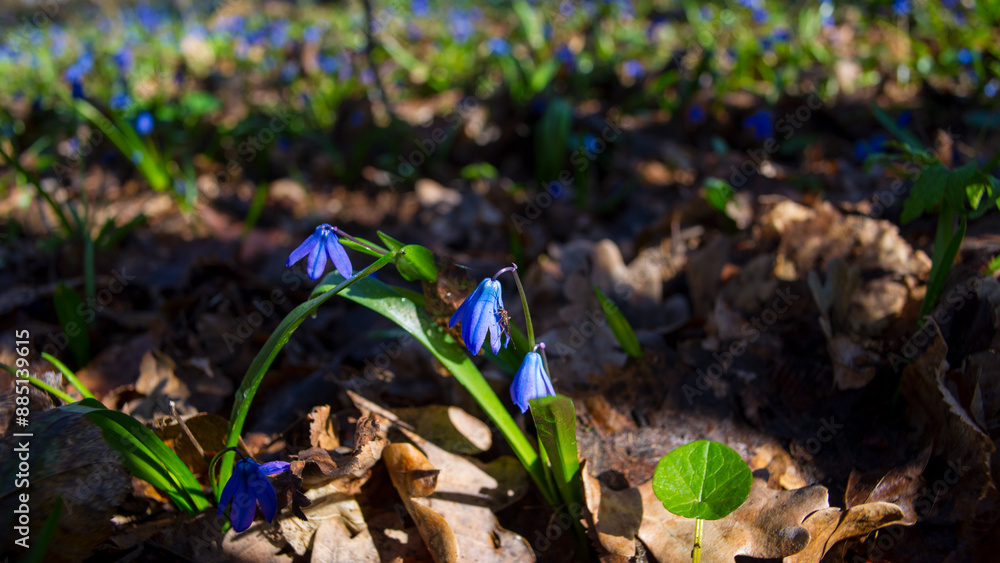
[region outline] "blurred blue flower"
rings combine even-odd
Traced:
[[[85,99],[82,80],[71,80],[72,97],[75,99]]]
[[[372,85],[375,80],[375,75],[371,68],[366,67],[361,70],[359,77],[362,83],[366,85]]]
[[[627,76],[634,79],[641,77],[645,72],[644,66],[636,60],[630,59],[623,64],[623,73]]]
[[[271,523],[277,511],[276,491],[266,476],[281,473],[289,469],[290,463],[281,461],[275,461],[260,465],[248,457],[243,457],[234,464],[233,472],[221,493],[217,516],[221,517],[226,507],[231,501],[230,520],[234,531],[242,532],[249,528],[253,520],[259,503],[266,520]]]
[[[89,51],[84,50],[75,62],[67,68],[65,75],[67,80],[71,82],[80,82],[89,73],[93,66],[93,57]]]
[[[494,37],[488,40],[487,45],[490,54],[495,55],[506,55],[510,53],[510,46],[506,40],[500,37]]]
[[[411,9],[413,14],[418,17],[423,17],[429,14],[429,4],[427,0],[413,0],[411,3]]]
[[[52,54],[57,58],[62,56],[68,45],[68,36],[59,24],[54,24],[50,27],[48,36],[50,41]]]
[[[143,111],[136,117],[135,128],[140,135],[145,136],[152,132],[154,124],[153,116],[147,111]]]
[[[328,74],[332,74],[338,69],[339,63],[336,57],[327,55],[320,56],[319,64],[324,73]]]
[[[706,113],[703,107],[697,104],[693,104],[695,105],[690,106],[687,112],[687,119],[689,123],[694,124],[699,124],[703,123],[706,119]]]
[[[556,59],[568,67],[575,68],[576,62],[576,57],[572,50],[565,44],[560,44],[555,50],[554,54]]]
[[[883,147],[887,140],[886,136],[880,135],[875,135],[867,140],[861,139],[855,144],[854,151],[854,156],[858,161],[863,162],[871,155],[877,154],[883,152]]]
[[[510,338],[501,322],[500,312],[503,308],[500,283],[494,279],[484,278],[477,287],[462,303],[449,320],[449,328],[453,327],[460,322],[462,338],[467,348],[472,355],[477,355],[482,348],[488,332],[490,336],[490,342],[492,353],[497,354],[501,347],[501,335],[505,335],[507,339],[502,346],[506,347],[509,342]]]
[[[755,23],[766,23],[769,17],[769,13],[766,9],[762,8],[756,8],[752,10],[752,17]]]
[[[903,110],[897,118],[896,122],[897,126],[901,128],[905,128],[909,125],[912,120],[912,113],[908,110]]]
[[[562,0],[558,7],[559,14],[567,18],[571,16],[575,12],[576,8],[575,4],[569,0]]]
[[[160,24],[164,17],[162,13],[150,7],[147,2],[143,1],[137,3],[134,9],[136,17],[142,27],[147,31],[154,31]]]
[[[320,278],[325,269],[328,256],[337,271],[346,279],[354,275],[350,260],[333,227],[328,224],[320,224],[305,241],[290,254],[286,262],[288,268],[308,255],[307,264],[307,272],[310,278],[315,280]]]
[[[996,79],[993,79],[984,86],[983,91],[987,97],[992,98],[996,96],[1000,87],[1000,85]]]
[[[476,29],[467,11],[460,9],[452,9],[449,14],[449,24],[454,40],[459,43],[465,43]]]
[[[835,25],[834,15],[833,17],[834,8],[832,0],[821,0],[819,9],[821,24],[824,27],[831,27]]]
[[[588,133],[583,136],[582,140],[582,144],[585,150],[592,155],[596,154],[600,152],[601,148],[598,144],[598,139],[592,134]]]
[[[553,28],[550,22],[544,22],[542,29],[542,34],[545,41],[551,41],[553,34]]]
[[[774,29],[773,38],[777,41],[783,43],[789,41],[790,37],[790,33],[788,29],[783,27],[778,27]]]
[[[322,34],[322,30],[317,26],[309,26],[304,30],[303,34],[303,38],[305,42],[312,43],[317,43],[321,38]]]
[[[111,110],[119,111],[125,108],[129,105],[131,101],[129,95],[123,92],[124,93],[120,93],[112,95],[109,101],[109,106]]]
[[[773,137],[774,132],[771,113],[767,111],[760,111],[743,120],[743,126],[746,128],[752,128],[754,132],[754,137],[759,140],[763,140]]]
[[[128,74],[132,68],[134,59],[134,55],[131,46],[125,44],[113,57],[114,61],[122,75]]]
[[[971,51],[967,48],[963,48],[958,51],[957,57],[957,61],[961,64],[966,66],[972,64],[973,60],[973,56]]]
[[[282,19],[272,23],[269,33],[269,40],[271,45],[275,47],[283,47],[286,43],[288,39],[288,29],[289,25],[287,20]]]
[[[280,79],[285,83],[290,83],[299,75],[299,65],[294,61],[291,60],[286,62],[281,71]]]
[[[911,0],[894,0],[892,5],[895,15],[900,16],[908,16],[911,12],[912,7],[910,1]]]
[[[556,395],[550,379],[545,370],[541,355],[537,352],[531,351],[526,354],[515,376],[510,388],[512,402],[518,406],[523,414],[528,410],[530,400],[543,397]]]

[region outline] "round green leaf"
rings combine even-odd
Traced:
[[[708,520],[716,520],[724,517],[742,505],[748,497],[751,488],[752,474],[748,466],[734,450],[718,442],[700,440],[676,448],[661,459],[656,468],[652,483],[654,492],[667,510],[678,516]]]

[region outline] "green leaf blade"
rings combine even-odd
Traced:
[[[653,491],[668,511],[681,517],[715,520],[725,517],[741,506],[749,495],[753,475],[738,453],[723,444],[711,441],[700,440],[676,448],[661,459],[656,468],[653,479]]]
[[[609,327],[617,340],[628,356],[637,359],[641,359],[643,355],[641,346],[634,331],[616,304],[606,297],[600,289],[595,284],[594,290],[600,303],[601,308],[605,316],[608,321]]]

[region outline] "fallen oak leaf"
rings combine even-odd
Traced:
[[[755,478],[747,501],[738,509],[722,519],[704,522],[702,561],[706,563],[731,563],[736,556],[767,558],[787,557],[805,548],[809,540],[809,533],[801,524],[808,514],[828,507],[828,493],[825,487],[815,486],[789,491],[769,490],[763,480]],[[645,545],[656,560],[662,562],[690,560],[696,521],[674,515],[666,510],[653,491],[651,481],[634,488],[616,491],[601,485],[599,514],[596,520],[596,531],[599,537],[603,534],[614,536],[614,545],[623,548],[634,530],[612,527],[613,518],[600,518],[605,501],[622,510],[634,525],[636,510],[640,511],[641,518],[638,528],[634,533]],[[638,492],[641,502],[638,507],[632,499]],[[624,556],[628,549],[622,549],[614,555]],[[588,492],[588,509],[592,507]]]
[[[336,417],[331,417],[331,410],[329,405],[322,405],[313,408],[309,416],[309,437],[311,446],[318,447],[328,450],[334,450],[340,447],[339,432],[339,425]]]
[[[876,530],[892,524],[902,524],[905,517],[903,509],[894,504],[886,502],[874,502],[859,505],[846,509],[832,507],[817,511],[805,519],[803,525],[809,533],[810,540],[804,550],[784,559],[784,563],[820,563],[825,555],[841,541],[853,538],[863,537]]]
[[[338,479],[345,488],[343,492],[352,491],[356,493],[367,479],[371,469],[381,457],[387,441],[381,434],[378,421],[372,417],[365,416],[359,419],[356,427],[354,450],[349,454],[331,457],[328,451],[316,446],[298,453],[298,459],[290,463],[290,470],[295,476],[299,477],[306,488],[314,488]],[[317,470],[307,471],[307,467]]]
[[[413,489],[413,478],[410,473],[412,468],[431,466],[430,462],[413,444],[399,443],[390,445],[384,450],[383,455],[392,483],[397,490],[404,505],[412,517],[434,560],[439,563],[459,562],[459,545],[454,531],[445,519],[438,513],[424,505],[414,502]]]
[[[913,462],[902,468],[894,468],[886,472],[864,475],[852,470],[845,492],[846,508],[877,502],[889,502],[899,507],[904,512],[904,518],[898,523],[902,525],[916,524],[918,516],[914,504],[914,499],[918,497],[923,483],[922,474],[931,456],[931,448],[927,447]]]

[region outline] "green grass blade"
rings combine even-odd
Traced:
[[[74,399],[63,391],[54,387],[39,379],[33,376],[28,376],[28,381],[37,387],[55,396],[67,404],[75,402],[75,399]]]
[[[120,454],[124,465],[134,475],[149,482],[166,493],[178,507],[190,513],[199,512],[209,507],[210,503],[197,480],[179,457],[163,443],[161,439],[147,427],[129,415],[108,409],[95,399],[86,399],[58,408],[82,414],[101,428],[108,444]]]
[[[939,255],[937,248],[942,238],[936,239],[934,253],[935,257],[933,261],[926,292],[921,308],[921,327],[923,323],[923,319],[930,315],[944,286],[955,258],[958,252],[965,235],[967,223],[967,219],[963,217],[960,222],[958,231],[953,233]],[[945,214],[943,212],[939,219],[938,229],[940,234],[944,224]],[[947,213],[946,229],[951,230],[951,213]]]
[[[422,309],[387,285],[375,279],[366,278],[344,291],[343,296],[385,316],[407,331],[433,354],[471,394],[495,424],[550,505],[557,506],[557,496],[546,481],[546,472],[537,453],[462,347],[447,333]],[[338,274],[332,273],[326,278],[332,282],[342,279]]]
[[[641,346],[634,331],[619,309],[616,304],[606,297],[595,284],[594,289],[603,312],[615,337],[627,355],[633,358],[641,359],[643,355]]]
[[[24,561],[27,563],[41,563],[45,561],[45,557],[57,529],[59,520],[64,506],[63,500],[61,495],[56,497],[52,506],[51,511],[47,516],[41,531],[31,547]]]
[[[43,352],[41,357],[45,360],[49,362],[59,370],[62,374],[78,391],[84,398],[96,399],[86,386],[82,384],[76,376],[74,372],[54,357],[47,353]]]
[[[236,393],[230,423],[226,446],[233,447],[237,446],[251,403],[267,370],[283,347],[300,324],[318,307],[333,296],[394,260],[396,253],[389,253],[382,256],[362,271],[301,304],[291,311],[281,322],[255,357]],[[214,493],[217,500],[221,492],[220,483],[225,483],[231,475],[235,454],[228,452],[222,459],[218,481],[211,479]]]
[[[546,451],[560,496],[564,504],[571,506],[583,506],[582,491],[580,480],[580,468],[577,447],[575,409],[571,400],[565,396],[557,395],[530,400],[531,412],[538,432],[539,442]]]

